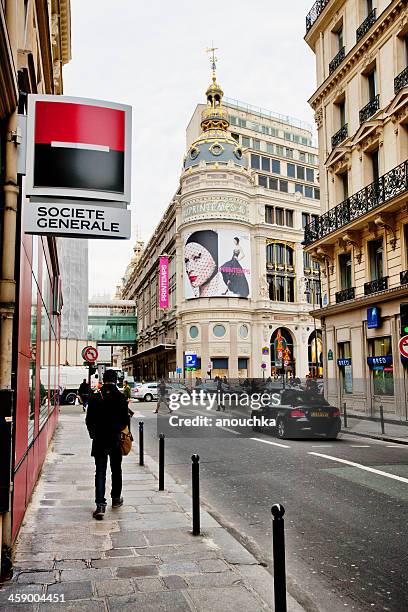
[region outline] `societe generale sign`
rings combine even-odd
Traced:
[[[75,198],[81,198],[129,203],[131,184],[131,106],[98,100],[46,95],[28,95],[27,151],[27,172],[25,190],[28,196]]]

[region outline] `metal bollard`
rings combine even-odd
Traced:
[[[200,535],[200,502],[199,479],[199,456],[195,454],[191,456],[192,464],[192,516],[193,526],[192,535]]]
[[[348,427],[347,422],[347,409],[346,402],[343,403],[343,408],[344,424],[344,428],[346,428]]]
[[[144,466],[144,422],[140,420],[139,425],[139,466]]]
[[[381,430],[382,434],[385,434],[384,417],[383,409],[383,405],[381,403],[380,408],[380,416]]]
[[[274,590],[275,612],[287,612],[286,589],[285,547],[284,528],[284,521],[283,517],[285,512],[283,505],[279,504],[274,504],[271,509],[273,520],[273,557],[274,579]]]
[[[159,436],[159,491],[164,491],[164,456],[165,446],[164,439],[165,441],[165,436],[162,432]]]

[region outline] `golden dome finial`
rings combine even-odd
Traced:
[[[207,48],[205,52],[213,54],[210,58],[211,65],[212,71],[212,78],[214,84],[216,81],[216,62],[218,61],[215,55],[215,51],[219,48],[214,47],[214,43],[211,44],[213,45],[211,48]]]
[[[210,60],[212,71],[212,82],[209,86],[206,92],[207,103],[207,107],[203,112],[201,126],[204,132],[212,129],[216,129],[227,130],[229,125],[228,113],[222,107],[222,100],[224,93],[222,89],[216,82],[216,69],[217,59],[215,55],[216,47],[215,49],[214,44],[211,48],[207,48],[206,52],[211,54]]]

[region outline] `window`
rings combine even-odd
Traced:
[[[265,206],[265,222],[271,224],[275,223],[274,222],[274,208],[271,206]]]
[[[280,191],[283,192],[288,193],[288,182],[283,180],[280,180]]]
[[[282,226],[284,225],[284,209],[280,208],[276,208],[275,210],[276,214],[276,224]]]
[[[310,220],[309,214],[307,213],[302,213],[302,229],[303,229],[309,224]]]
[[[314,198],[318,200],[320,200],[320,188],[315,188],[314,191]]]
[[[247,370],[248,368],[248,358],[238,358],[238,370]]]
[[[311,168],[306,168],[306,180],[310,182],[314,182],[314,170]]]
[[[211,361],[212,361],[213,369],[216,370],[228,370],[228,358],[212,358]]]
[[[287,140],[293,140],[293,136],[292,134],[288,132],[284,132],[284,139]]]
[[[345,201],[348,197],[349,196],[348,185],[348,173],[347,171],[345,172],[339,176],[341,183],[342,188],[341,197],[341,201]]]
[[[377,181],[379,178],[379,151],[378,149],[374,151],[370,154],[370,155],[372,167],[372,175],[373,181]]]
[[[266,147],[267,152],[273,154],[274,152],[274,144],[272,143],[268,143],[267,142]]]
[[[231,115],[230,118],[230,124],[233,125],[237,125],[238,123],[238,121],[236,117]]]
[[[261,160],[262,170],[268,172],[270,172],[270,158],[266,157],[262,157]]]
[[[312,198],[314,197],[314,194],[313,187],[307,186],[305,186],[305,197]]]
[[[368,98],[370,102],[371,101],[376,97],[377,93],[377,81],[376,70],[374,67],[374,69],[370,71],[367,75],[368,94]]]
[[[260,159],[259,155],[251,154],[251,168],[256,169],[260,169]]]
[[[384,276],[383,255],[383,243],[382,239],[376,240],[368,242],[369,249],[369,253],[370,269],[371,280],[376,280],[381,278]]]
[[[303,185],[299,184],[295,184],[295,193],[298,192],[302,194],[303,196]]]
[[[278,188],[278,179],[274,178],[269,178],[269,189],[276,190],[277,192]]]
[[[221,324],[218,324],[214,326],[213,331],[214,336],[218,337],[219,338],[224,336],[226,332],[226,330],[225,326]]]
[[[278,160],[272,159],[272,172],[275,173],[280,174],[280,161]]]
[[[345,254],[340,254],[339,257],[340,282],[341,290],[350,289],[352,286],[352,262],[351,253],[347,253]]]
[[[251,141],[249,137],[243,136],[242,139],[242,146],[245,148],[250,148],[251,145]]]
[[[261,175],[259,175],[258,178],[258,182],[259,186],[266,188],[268,187],[268,177]]]
[[[192,325],[189,330],[190,337],[193,339],[195,339],[198,337],[199,333],[198,327],[194,325]]]
[[[284,243],[273,243],[266,246],[266,256],[267,264],[269,264],[269,267],[286,266],[293,268],[294,262],[294,252],[292,247]]]
[[[256,150],[260,150],[261,148],[261,141],[257,139],[253,139],[253,148]]]
[[[372,370],[373,382],[373,391],[374,395],[394,396],[394,392],[393,369],[391,364]],[[390,336],[386,336],[369,340],[369,352],[370,356],[388,356],[392,358],[392,342]]]
[[[344,99],[337,104],[338,109],[339,127],[342,128],[346,123],[346,110],[345,106],[346,102],[345,103],[345,98],[342,98]]]
[[[343,26],[343,24],[342,23],[335,33],[336,34],[337,42],[337,51],[340,51],[344,46]]]
[[[312,164],[317,165],[317,163],[316,156],[314,154],[310,154],[309,152],[308,157],[308,163]]]
[[[245,339],[248,337],[249,331],[248,326],[243,324],[244,325],[241,325],[239,330],[239,334],[241,338]]]
[[[290,148],[285,148],[285,156],[288,158],[293,159],[294,155],[294,150]]]
[[[238,119],[238,123],[239,127],[244,128],[246,128],[247,123],[245,119],[239,118]]]
[[[299,159],[300,161],[304,161],[305,163],[306,159],[306,155],[305,152],[299,151]]]
[[[288,163],[287,166],[287,176],[292,178],[296,178],[296,168],[294,164]]]
[[[239,134],[233,133],[231,133],[232,139],[233,137],[235,141],[239,143]]]
[[[316,215],[312,214],[311,217],[312,222],[315,222],[313,223],[317,224],[319,219],[319,215]]]
[[[350,365],[340,366],[340,375],[343,393],[348,394],[353,392],[352,366],[350,362]],[[338,344],[338,354],[341,359],[351,359],[351,342],[343,342]]]
[[[291,275],[276,274],[268,276],[269,292],[269,297],[271,301],[284,302],[294,302],[294,284],[295,278]]]
[[[284,156],[284,147],[281,145],[275,145],[276,155],[278,155],[282,157]]]
[[[286,226],[291,227],[293,227],[293,211],[291,210],[286,210]]]
[[[304,180],[305,178],[305,168],[302,166],[298,166],[296,167],[297,171],[297,178],[301,180]]]

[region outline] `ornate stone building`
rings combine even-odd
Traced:
[[[321,264],[323,285],[323,307],[314,313],[322,322],[328,397],[330,401],[345,402],[355,411],[368,415],[378,415],[381,404],[386,415],[407,420],[408,392],[407,370],[400,361],[399,349],[401,304],[408,301],[408,220],[407,197],[408,175],[408,18],[406,1],[332,0],[315,4],[306,19],[306,41],[316,54],[317,89],[309,102],[315,111],[319,138],[320,178],[322,194],[322,215],[306,226],[305,241],[307,252]]]
[[[127,358],[133,365],[135,377],[148,379],[176,373],[177,368],[184,368],[185,353],[197,354],[196,376],[207,377],[207,372],[232,378],[280,374],[285,370],[303,378],[311,371],[320,372],[321,341],[310,312],[319,299],[319,271],[302,252],[303,226],[320,210],[316,151],[312,146],[312,132],[297,122],[233,101],[223,102],[223,92],[216,80],[214,64],[212,82],[206,92],[207,104],[197,106],[187,129],[187,149],[180,180],[180,186],[125,285],[123,298],[136,300],[138,317],[138,346],[136,355]],[[169,257],[169,308],[160,310],[158,300],[158,261],[161,254]]]

